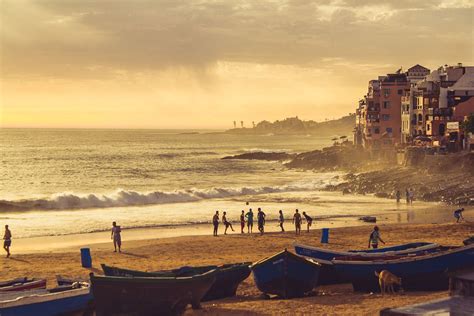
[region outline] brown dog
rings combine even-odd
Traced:
[[[394,294],[394,285],[398,285],[400,288],[402,284],[401,278],[398,277],[390,272],[386,270],[384,270],[379,273],[375,270],[375,274],[377,278],[378,276],[380,289],[382,295],[386,293],[391,293],[390,292]]]

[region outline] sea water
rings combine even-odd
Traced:
[[[291,218],[296,207],[319,219],[352,217],[385,212],[395,209],[393,201],[367,196],[344,196],[338,192],[320,192],[326,185],[342,182],[342,173],[335,172],[325,173],[287,169],[282,163],[252,160],[222,160],[226,156],[258,151],[298,153],[322,148],[330,144],[330,139],[313,136],[283,135],[235,135],[212,131],[168,130],[101,130],[67,129],[0,129],[1,158],[0,173],[0,225],[9,224],[16,238],[67,235],[106,231],[110,228],[112,221],[117,221],[123,229],[159,227],[177,227],[209,222],[216,210],[228,212],[228,218],[238,226],[240,211],[244,209],[262,207],[271,221],[277,218],[279,209],[284,209],[286,218]]]

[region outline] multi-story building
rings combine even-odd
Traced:
[[[389,74],[370,81],[367,94],[359,104],[358,112],[361,120],[360,126],[358,130],[362,135],[362,142],[365,148],[378,149],[395,145],[400,142],[401,124],[401,116],[400,112],[401,100],[404,90],[408,88],[410,84],[405,73],[398,72],[393,74]]]

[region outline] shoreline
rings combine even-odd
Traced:
[[[18,238],[13,240],[11,252],[19,254],[75,252],[79,248],[110,244],[110,230],[97,232],[47,236]],[[212,232],[212,227],[210,223],[181,226],[138,228],[123,229],[122,238],[124,244],[147,240],[162,239],[170,239],[182,237],[209,236]],[[377,214],[377,225],[386,224],[435,224],[453,222],[452,212],[443,212],[444,207],[440,206],[428,208],[398,210]],[[376,225],[372,223],[367,223],[358,219],[357,214],[328,218],[323,220],[315,218],[309,231],[317,231],[323,228],[336,229]],[[243,234],[240,233],[240,223],[232,222],[235,232],[228,229],[227,237],[236,236],[248,236],[246,226]],[[268,220],[266,227],[266,233],[278,233],[280,229],[276,220]],[[474,207],[466,208],[465,217],[474,219]],[[290,219],[286,219],[284,226],[287,231],[291,232],[294,227]],[[219,229],[219,235],[223,236],[224,225],[220,224]],[[258,234],[258,227],[254,224],[252,236]],[[301,229],[306,230],[306,223],[304,222]]]
[[[372,228],[372,224],[361,226],[330,229],[329,244],[320,245],[321,230],[315,229],[297,236],[292,232],[245,235],[235,234],[224,237],[200,236],[166,238],[124,242],[122,253],[114,253],[111,242],[92,245],[91,250],[93,266],[90,270],[81,267],[79,249],[58,252],[23,254],[13,254],[10,259],[0,257],[1,279],[7,279],[23,276],[47,278],[49,287],[54,287],[56,274],[66,277],[87,279],[90,272],[101,274],[100,264],[104,263],[110,265],[133,269],[149,271],[174,268],[187,265],[208,265],[250,261],[254,262],[287,248],[292,251],[295,242],[338,250],[357,249],[366,249],[368,236]],[[253,277],[251,276],[239,285],[236,297],[203,303],[203,310],[194,311],[188,308],[185,315],[218,315],[222,314],[239,315],[317,314],[376,315],[381,308],[401,306],[449,296],[447,291],[435,292],[406,292],[401,295],[389,295],[354,293],[351,286],[347,284],[317,287],[315,296],[287,300],[275,299],[266,300],[261,298],[261,294],[255,286]],[[474,233],[474,227],[471,222],[456,224],[452,222],[443,224],[378,224],[383,238],[389,246],[408,242],[427,241],[447,245],[461,245],[462,241]],[[473,216],[471,211],[467,217]]]

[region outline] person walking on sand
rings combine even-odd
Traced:
[[[464,208],[461,208],[454,211],[454,217],[456,218],[456,222],[457,224],[460,220],[464,220],[464,218],[462,214],[464,210]]]
[[[222,221],[225,226],[225,230],[224,233],[226,236],[227,232],[227,228],[228,230],[229,226],[234,233],[234,230],[232,224],[227,220],[226,216],[226,212],[225,211],[223,212]]]
[[[9,258],[11,254],[10,251],[12,234],[10,230],[8,225],[5,225],[5,230],[3,239],[4,241],[4,245],[3,247],[4,249],[7,253],[6,258]]]
[[[297,235],[299,235],[301,232],[301,227],[302,219],[301,214],[300,214],[298,209],[296,209],[293,219],[293,222],[295,226],[296,234]]]
[[[247,223],[248,233],[250,233],[251,234],[253,230],[253,217],[254,215],[252,209],[250,208],[248,212],[247,212],[245,216],[247,219]]]
[[[244,233],[245,223],[245,212],[243,209],[240,216],[241,232],[242,235]]]
[[[114,252],[117,252],[117,246],[119,254],[121,251],[121,227],[117,225],[115,221],[112,224],[111,239],[113,240],[114,248],[115,249]]]
[[[400,202],[401,197],[401,193],[400,190],[397,190],[396,193],[396,199],[398,205]]]
[[[217,212],[215,213],[212,220],[213,224],[213,236],[217,236],[218,234],[219,218],[219,211],[215,211]]]
[[[262,208],[258,208],[257,218],[258,222],[258,230],[259,230],[261,235],[265,234],[264,233],[265,217],[266,216],[265,213],[260,209]]]
[[[284,221],[284,217],[283,212],[281,209],[279,212],[279,227],[281,228],[281,232],[285,232],[283,225]]]
[[[306,212],[303,212],[303,216],[304,216],[307,223],[307,232],[309,232],[310,227],[312,224],[313,218],[306,214]]]
[[[377,249],[378,247],[378,241],[380,241],[384,244],[386,243],[381,239],[379,230],[378,226],[375,226],[373,231],[372,232],[369,237],[369,241],[368,248],[370,249],[371,244],[372,246],[372,248]]]

